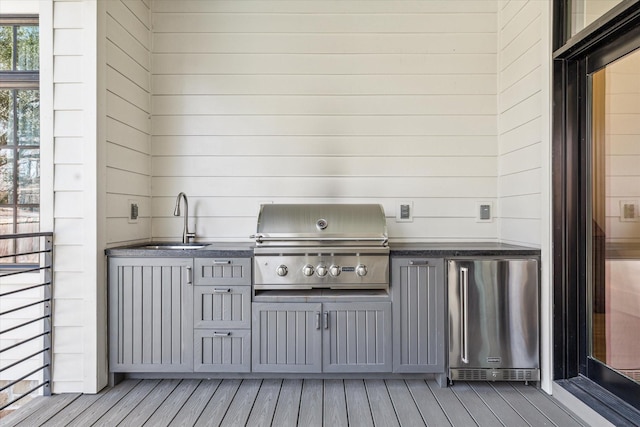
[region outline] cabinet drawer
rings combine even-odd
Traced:
[[[194,330],[194,372],[249,372],[251,365],[251,334],[250,330],[217,329],[219,330]]]
[[[251,258],[195,258],[194,263],[194,285],[216,285],[220,284],[231,285],[240,285],[251,286]]]
[[[194,328],[250,328],[251,324],[251,288],[246,286],[204,286],[194,287]]]

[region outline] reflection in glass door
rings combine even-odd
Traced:
[[[590,356],[636,382],[640,382],[640,50],[637,50],[591,75],[591,233],[590,320]]]

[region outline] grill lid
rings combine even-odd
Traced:
[[[257,232],[255,236],[257,245],[299,245],[323,242],[338,245],[362,245],[387,246],[388,239],[385,214],[382,206],[378,204],[262,204],[258,215]]]

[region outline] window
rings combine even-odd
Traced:
[[[40,174],[40,111],[39,88],[39,35],[38,18],[30,16],[0,16],[0,234],[4,235],[35,232],[39,232]],[[2,240],[0,244],[0,256],[21,253],[27,253],[37,249],[37,239],[29,238],[21,238],[12,240]],[[37,254],[24,256],[0,258],[1,264],[20,264],[37,262]]]

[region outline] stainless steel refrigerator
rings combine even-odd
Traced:
[[[448,262],[449,346],[449,366],[448,375],[450,380],[480,380],[538,381],[540,377],[539,346],[539,296],[538,259],[481,259],[454,259]]]

